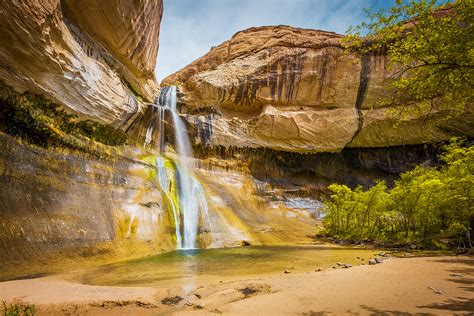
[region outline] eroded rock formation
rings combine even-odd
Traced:
[[[474,136],[474,118],[471,112],[461,118],[449,121],[445,120],[445,113],[435,113],[427,123],[424,118],[416,115],[403,119],[397,128],[385,108],[377,107],[377,102],[390,78],[390,72],[387,68],[387,56],[381,51],[362,57],[350,54],[345,54],[340,44],[341,35],[329,32],[295,28],[287,26],[251,28],[237,33],[229,40],[214,48],[207,54],[176,73],[164,79],[163,85],[175,84],[180,87],[183,110],[192,113],[208,113],[198,118],[193,118],[189,123],[212,126],[206,145],[249,147],[265,147],[279,150],[299,152],[338,152],[347,147],[381,147],[438,142],[449,138],[453,135],[463,135]]]
[[[19,92],[29,90],[46,96],[84,118],[92,119],[102,123],[120,126],[141,107],[141,100],[152,101],[156,95],[158,87],[154,75],[158,45],[159,28],[163,7],[161,0],[116,1],[96,0],[73,1],[69,0],[1,1],[0,6],[0,40],[3,44],[0,48],[0,79]]]

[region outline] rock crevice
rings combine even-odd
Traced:
[[[361,131],[362,130],[364,121],[362,109],[362,104],[363,104],[370,78],[371,64],[371,59],[369,55],[365,54],[365,55],[361,56],[361,66],[359,84],[355,105],[355,108],[357,112],[358,121],[358,125],[357,129],[352,137],[345,147],[349,146]]]

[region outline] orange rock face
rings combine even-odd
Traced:
[[[339,44],[340,35],[334,33],[280,26],[270,27],[252,28],[235,34],[232,39],[214,48],[206,55],[164,80],[162,84],[183,83],[185,89],[194,95],[187,101],[188,106],[203,107],[214,104],[217,99],[221,107],[242,112],[260,112],[265,105],[288,106],[303,106],[325,108],[336,106],[340,108],[351,108],[358,89],[351,88],[352,83],[358,80],[358,60],[352,56],[344,56]],[[344,70],[349,67],[356,71],[350,74]]]
[[[27,1],[1,1],[0,6],[0,40],[2,44],[0,48],[0,79],[18,91],[32,90],[65,105],[68,109],[84,118],[90,118],[103,123],[119,126],[142,106],[138,96],[147,101],[152,101],[156,95],[158,87],[154,75],[158,45],[159,28],[163,7],[161,0],[114,1],[98,0],[31,0]]]
[[[282,26],[252,28],[236,33],[231,39],[212,49],[209,53],[163,80],[162,85],[177,84],[182,92],[181,102],[187,112],[215,113],[205,119],[212,126],[211,144],[228,146],[233,145],[245,147],[268,147],[281,150],[304,152],[337,152],[346,147],[380,147],[431,142],[447,139],[453,134],[441,121],[441,117],[436,117],[428,132],[420,128],[422,119],[414,117],[403,123],[405,131],[397,131],[386,114],[386,109],[374,109],[390,76],[387,66],[388,57],[380,53],[362,57],[344,53],[340,43],[341,35],[335,33]],[[467,122],[458,122],[464,131],[473,132],[473,120],[471,115]]]
[[[100,0],[87,0],[83,1],[69,0],[64,0],[64,8],[67,16],[77,25],[86,32],[98,40],[118,60],[121,71],[126,78],[140,94],[152,99],[156,95],[155,71],[158,48],[160,25],[163,9],[162,1],[136,1],[122,0],[118,1]]]

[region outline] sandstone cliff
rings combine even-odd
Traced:
[[[100,0],[83,0],[79,1],[67,0],[23,0],[21,1],[1,1],[0,6],[0,40],[2,44],[0,48],[0,80],[11,86],[19,92],[29,90],[43,95],[63,105],[83,118],[89,118],[107,124],[119,126],[141,107],[141,100],[152,101],[156,95],[158,86],[154,74],[158,45],[159,28],[163,7],[161,0],[114,1]]]
[[[208,135],[205,145],[214,145],[248,147],[267,147],[279,150],[302,152],[337,152],[347,147],[380,147],[427,143],[448,139],[453,135],[463,135],[474,136],[474,119],[471,113],[458,120],[445,121],[445,113],[435,113],[428,122],[416,115],[402,120],[397,128],[385,108],[375,108],[384,88],[390,78],[390,72],[387,68],[387,56],[381,52],[362,57],[344,53],[340,43],[341,35],[317,30],[302,29],[285,26],[249,28],[237,33],[229,40],[214,48],[207,54],[164,80],[162,85],[176,84],[180,87],[183,112],[207,114],[195,119],[190,123],[206,126]]]

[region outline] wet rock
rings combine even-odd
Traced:
[[[167,297],[161,300],[161,302],[163,305],[174,306],[178,304],[179,304],[179,302],[183,300],[183,297],[177,295],[173,297]]]
[[[147,309],[157,308],[158,306],[154,304],[149,303],[137,300],[124,300],[120,301],[103,301],[102,303],[98,304],[90,304],[93,306],[99,307],[107,309],[112,309],[118,307],[130,306],[134,306]]]
[[[159,208],[160,208],[160,204],[157,202],[149,202],[145,203],[139,203],[139,205],[149,208],[154,208],[152,207]]]
[[[343,268],[348,268],[352,267],[352,265],[347,263],[345,263],[337,262],[337,265]]]
[[[373,265],[377,264],[376,260],[374,259],[369,259],[368,263],[370,264],[368,265]]]
[[[258,289],[254,287],[246,287],[242,289],[239,289],[239,291],[247,297],[251,296],[259,292],[259,289]]]

